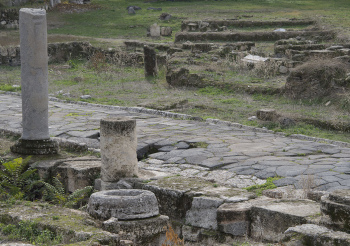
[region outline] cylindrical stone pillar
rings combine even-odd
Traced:
[[[24,154],[54,154],[58,152],[58,147],[57,143],[50,140],[48,122],[48,61],[47,38],[47,32],[46,11],[41,9],[22,8],[19,12],[20,42],[21,70],[22,104],[22,123],[23,131],[22,136],[18,143],[10,149],[14,152]]]
[[[113,184],[117,183],[121,178],[130,177],[136,177],[138,174],[137,145],[136,126],[136,120],[125,117],[117,117],[115,118],[109,118],[101,119],[100,124],[100,140],[101,160],[102,164],[101,169],[101,186],[102,190],[113,189]]]
[[[22,139],[29,140],[38,140],[49,139],[48,116],[48,61],[47,38],[47,34],[46,11],[41,9],[36,9],[22,8],[19,13],[20,35],[21,74],[22,102],[22,120],[23,130]]]
[[[157,67],[156,54],[155,49],[147,46],[144,46],[144,57],[145,75],[147,77],[153,77],[157,75]]]

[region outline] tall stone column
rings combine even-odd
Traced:
[[[104,190],[114,189],[114,185],[122,178],[130,177],[128,178],[136,177],[138,174],[137,145],[136,126],[136,120],[125,117],[117,117],[115,118],[109,118],[101,119],[100,124],[100,134],[101,166],[101,189]]]
[[[14,152],[24,154],[54,154],[58,152],[58,147],[57,143],[50,140],[48,122],[48,62],[47,39],[47,34],[46,11],[41,9],[22,8],[19,13],[20,35],[21,72],[22,102],[22,123],[23,131],[21,139],[10,149]]]

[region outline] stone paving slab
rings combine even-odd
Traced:
[[[314,181],[312,185],[321,190],[350,189],[350,148],[339,146],[348,144],[342,143],[330,144],[325,140],[299,135],[291,137],[287,137],[280,133],[275,133],[271,131],[245,126],[239,124],[210,119],[206,121],[184,120],[177,118],[192,118],[189,116],[140,108],[131,108],[81,103],[77,104],[61,102],[52,98],[49,103],[49,124],[50,136],[76,141],[86,144],[89,148],[99,149],[99,143],[98,136],[100,124],[100,119],[109,116],[127,116],[137,120],[138,149],[153,148],[147,159],[140,163],[140,167],[151,170],[183,175],[190,177],[201,177],[222,184],[227,184],[234,187],[243,188],[255,184],[261,184],[269,177],[280,176],[284,178],[274,183],[278,186],[291,185],[302,189],[302,182],[308,176],[312,176]],[[0,94],[0,130],[17,132],[21,131],[21,98],[17,94]]]

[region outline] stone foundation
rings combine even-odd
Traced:
[[[48,155],[57,154],[59,150],[58,143],[55,141],[49,139],[43,140],[29,140],[21,139],[13,146],[11,146],[11,151],[15,153],[26,155]]]

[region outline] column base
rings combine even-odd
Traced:
[[[58,144],[57,142],[50,139],[40,140],[29,140],[19,139],[16,143],[15,145],[11,146],[11,150],[14,154],[15,153],[27,155],[47,155],[58,154],[59,148]]]

